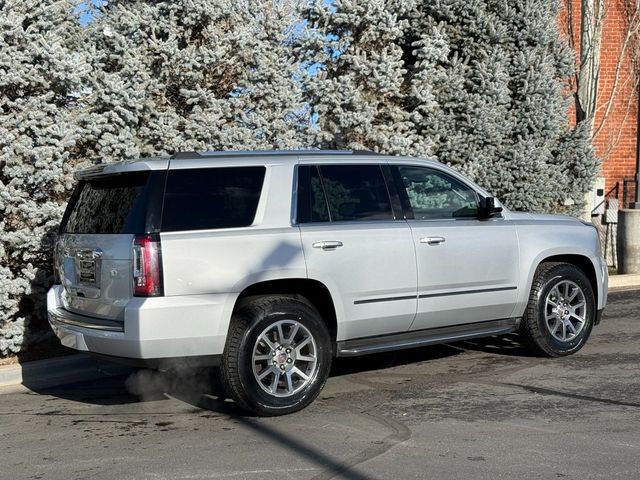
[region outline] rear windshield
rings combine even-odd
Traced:
[[[78,234],[102,234],[139,233],[145,231],[145,210],[146,206],[145,195],[149,172],[136,172],[122,175],[116,175],[89,181],[83,181],[77,186],[69,206],[68,216],[62,227],[62,232]]]
[[[181,170],[172,170],[168,172],[162,219],[162,231],[174,231],[241,227],[252,225],[254,221],[265,175],[265,167],[222,167]]]

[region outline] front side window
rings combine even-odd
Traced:
[[[265,174],[265,167],[222,167],[197,169],[173,170],[168,171],[162,218],[162,231],[172,231],[227,228],[250,226],[253,223],[260,197]]]
[[[451,176],[437,170],[423,167],[399,166],[398,170],[406,191],[407,198],[415,219],[420,220],[471,218],[478,216],[478,200],[476,192],[468,186]]]
[[[298,173],[298,188],[297,219],[298,223],[305,223],[335,221],[361,221],[394,220],[394,217],[388,192],[380,165],[322,165],[320,166],[300,166]]]

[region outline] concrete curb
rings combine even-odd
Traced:
[[[32,389],[49,388],[62,385],[99,378],[126,374],[132,372],[132,368],[100,360],[94,357],[83,354],[74,354],[69,356],[47,359],[0,367],[0,393],[11,387],[18,387],[22,386]]]
[[[630,289],[640,289],[640,274],[623,274],[619,275],[613,275],[609,276],[609,291],[623,290]]]

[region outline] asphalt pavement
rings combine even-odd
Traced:
[[[13,391],[0,389],[0,479],[281,479],[500,479],[640,479],[640,291],[613,293],[602,324],[595,328],[587,346],[576,355],[560,359],[530,357],[514,337],[496,338],[337,361],[324,391],[316,402],[299,414],[267,419],[242,416],[230,401],[218,396],[218,388],[207,370],[165,374],[143,371],[129,375],[47,389]]]

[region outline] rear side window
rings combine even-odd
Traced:
[[[298,171],[297,210],[297,223],[308,223],[332,221],[352,221],[393,220],[394,218],[387,188],[380,166],[376,165],[325,165],[321,166],[300,166]]]
[[[300,166],[298,170],[297,212],[297,223],[324,222],[329,221],[329,216],[327,202],[324,193],[320,176],[316,166]]]
[[[377,165],[326,165],[319,168],[330,214],[331,221],[355,221],[390,220],[394,219],[389,196],[381,168]]]
[[[67,217],[62,226],[62,233],[85,234],[103,234],[136,233],[144,232],[146,216],[146,188],[149,177],[149,172],[137,172],[110,176],[89,181],[81,181],[77,186],[68,208]]]
[[[180,170],[172,170],[168,172],[162,219],[162,231],[196,230],[251,226],[254,220],[261,192],[265,174],[265,167],[233,167],[231,168],[215,168]]]

